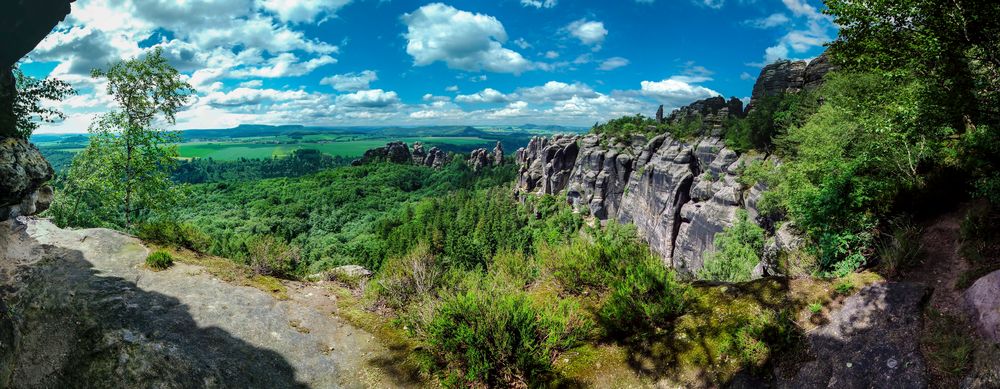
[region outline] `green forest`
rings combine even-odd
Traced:
[[[302,148],[283,158],[219,160],[179,158],[180,134],[158,129],[158,123],[171,123],[191,98],[193,89],[158,51],[145,57],[124,60],[93,72],[121,108],[95,118],[85,149],[53,161],[59,170],[55,201],[45,215],[64,227],[104,227],[128,232],[158,247],[224,258],[258,275],[280,280],[325,279],[349,292],[354,322],[408,348],[399,362],[401,371],[447,387],[557,387],[602,371],[590,369],[595,360],[655,378],[680,374],[682,384],[725,385],[744,372],[758,374],[795,356],[810,318],[798,316],[877,280],[891,279],[919,260],[916,220],[938,213],[945,203],[974,202],[978,206],[963,222],[964,256],[980,260],[969,264],[968,278],[1000,268],[994,260],[1000,201],[1000,7],[989,2],[875,1],[872,7],[850,0],[827,0],[828,13],[842,29],[826,52],[837,67],[818,90],[774,96],[761,101],[744,117],[725,122],[722,135],[729,149],[770,157],[746,167],[739,180],[745,188],[767,187],[760,207],[765,217],[790,223],[807,242],[795,260],[807,282],[773,278],[751,281],[751,269],[761,260],[770,226],[760,226],[743,211],[735,224],[715,236],[716,251],[705,253],[706,267],[690,278],[665,266],[630,225],[598,222],[568,205],[565,195],[515,197],[518,168],[509,156],[503,164],[475,171],[459,156],[442,168],[380,162],[348,167],[350,160]],[[638,135],[688,140],[706,135],[700,119],[670,125],[637,114],[595,125],[591,131],[614,143]],[[40,84],[24,84],[42,91],[26,99],[65,99],[68,86]],[[967,364],[968,357],[945,343],[934,350],[945,356],[935,363]],[[359,265],[375,273],[368,281],[333,271],[344,265]],[[171,262],[158,253],[155,268],[168,268]],[[30,135],[32,122],[18,123],[24,137]],[[953,379],[962,373],[962,366],[942,374]]]

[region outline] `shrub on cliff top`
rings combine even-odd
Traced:
[[[171,254],[161,250],[157,250],[146,257],[146,265],[150,268],[157,271],[166,269],[173,265],[173,260]]]

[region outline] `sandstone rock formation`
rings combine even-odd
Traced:
[[[489,156],[489,152],[484,148],[479,148],[471,151],[469,158],[466,162],[472,169],[474,171],[478,171],[482,169],[491,165],[491,160]]]
[[[35,146],[25,140],[17,138],[0,138],[0,220],[8,219],[23,215],[29,215],[46,210],[52,200],[52,188],[44,184],[53,178],[54,171]]]
[[[39,0],[35,1],[18,1],[5,4],[4,10],[0,15],[0,34],[5,38],[0,41],[0,221],[23,215],[29,215],[46,210],[52,200],[52,188],[44,184],[53,177],[53,170],[34,145],[23,139],[17,138],[13,106],[16,97],[15,82],[11,69],[18,60],[33,49],[70,11],[71,0]]]
[[[578,135],[555,135],[551,138],[543,137],[533,137],[526,147],[517,150],[515,159],[520,167],[517,189],[521,193],[554,194],[559,192],[565,188],[579,152]]]
[[[471,152],[467,164],[475,171],[479,171],[485,167],[496,166],[501,166],[504,162],[504,154],[502,144],[499,140],[492,151],[482,148],[476,149]]]
[[[970,309],[972,314],[973,323],[983,337],[992,341],[1000,345],[1000,269],[980,278],[970,287],[964,292],[964,298]]]
[[[753,88],[750,105],[752,107],[754,102],[769,96],[773,96],[783,93],[792,93],[807,89],[816,89],[822,84],[823,78],[828,72],[835,69],[829,61],[825,53],[809,62],[803,61],[791,61],[783,60],[768,65],[763,68]]]
[[[427,153],[422,143],[420,142],[414,142],[412,151],[411,156],[412,154],[413,163],[418,165],[423,164],[427,156]]]
[[[727,119],[734,117],[740,118],[745,116],[742,100],[732,96],[728,101],[720,96],[710,98],[696,101],[693,103],[675,110],[671,114],[665,121],[674,124],[684,124],[699,117],[702,121],[702,127],[709,135],[719,136],[723,126]]]
[[[842,308],[833,314],[828,323],[806,335],[812,360],[803,364],[791,375],[776,374],[778,388],[923,388],[928,386],[925,364],[920,348],[920,333],[923,303],[928,290],[924,285],[913,283],[880,283],[867,286],[858,293],[846,299]]]
[[[565,193],[570,204],[600,220],[615,220],[636,225],[638,232],[667,264],[685,273],[694,273],[703,266],[702,253],[714,249],[714,235],[735,222],[737,211],[745,205],[743,188],[737,180],[742,168],[754,158],[740,155],[726,147],[722,139],[712,136],[704,136],[691,141],[679,141],[665,134],[652,139],[636,136],[625,143],[614,143],[613,139],[592,135],[557,135],[551,138],[534,137],[526,147],[518,150],[516,160],[521,169],[517,189],[519,193],[551,194]],[[703,122],[703,132],[708,133],[722,119],[742,114],[742,102],[737,99],[726,100],[718,97],[699,101],[674,112],[667,120],[676,121],[683,117],[695,116],[713,118]]]
[[[388,142],[385,146],[367,150],[361,158],[352,161],[352,166],[357,166],[375,162],[388,162],[400,164],[409,164],[409,163],[436,168],[440,168],[450,161],[450,157],[444,152],[436,147],[433,147],[425,153],[423,144],[415,141],[412,152],[407,144],[400,141]]]

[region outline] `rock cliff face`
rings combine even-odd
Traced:
[[[11,70],[16,61],[32,50],[70,11],[71,0],[38,0],[34,1],[15,1],[5,4],[0,15],[0,34],[5,38],[0,41],[0,221],[23,215],[30,215],[47,209],[52,199],[52,188],[44,184],[54,176],[52,168],[35,147],[27,141],[17,137],[13,110],[13,106],[16,95],[15,83]]]
[[[516,159],[521,169],[517,190],[521,193],[548,194],[564,193],[572,205],[600,220],[612,220],[635,224],[639,233],[667,264],[683,272],[693,273],[702,267],[702,252],[713,250],[713,237],[735,221],[737,210],[745,206],[744,193],[748,191],[737,180],[742,167],[754,158],[729,150],[718,137],[708,136],[685,142],[663,135],[650,139],[636,136],[627,143],[611,143],[609,139],[591,135],[557,135],[551,138],[534,137],[526,147],[518,150]],[[677,120],[678,115],[696,114],[718,118],[729,117],[731,107],[742,116],[742,103],[717,98],[698,102],[675,112],[668,120]]]
[[[835,69],[829,61],[827,56],[823,54],[809,62],[803,61],[779,61],[768,65],[763,68],[753,88],[750,106],[752,107],[754,102],[769,96],[773,96],[783,93],[790,93],[817,88],[822,84],[823,78],[828,72]]]
[[[450,162],[450,157],[444,152],[435,146],[425,152],[422,142],[414,142],[412,153],[406,142],[394,141],[386,144],[385,146],[367,150],[361,158],[351,162],[353,166],[357,166],[374,162],[384,161],[401,164],[411,163],[435,168],[439,168]]]

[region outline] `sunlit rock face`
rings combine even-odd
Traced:
[[[672,123],[698,116],[702,121],[702,137],[688,140],[677,140],[666,134],[649,139],[638,135],[626,140],[597,135],[557,135],[550,138],[536,137],[515,154],[520,173],[516,190],[519,194],[565,194],[568,202],[576,209],[602,221],[614,220],[635,225],[640,236],[648,242],[652,250],[661,256],[666,264],[686,273],[693,273],[702,267],[702,253],[713,249],[714,236],[735,222],[737,210],[744,207],[744,191],[737,179],[742,167],[752,159],[725,147],[724,140],[710,134],[725,120],[743,115],[742,101],[718,98],[699,101],[675,111],[665,121]]]
[[[750,107],[763,98],[784,93],[793,93],[805,90],[815,89],[822,85],[824,76],[834,69],[825,53],[809,62],[803,61],[779,61],[765,66],[757,79],[752,92]]]

